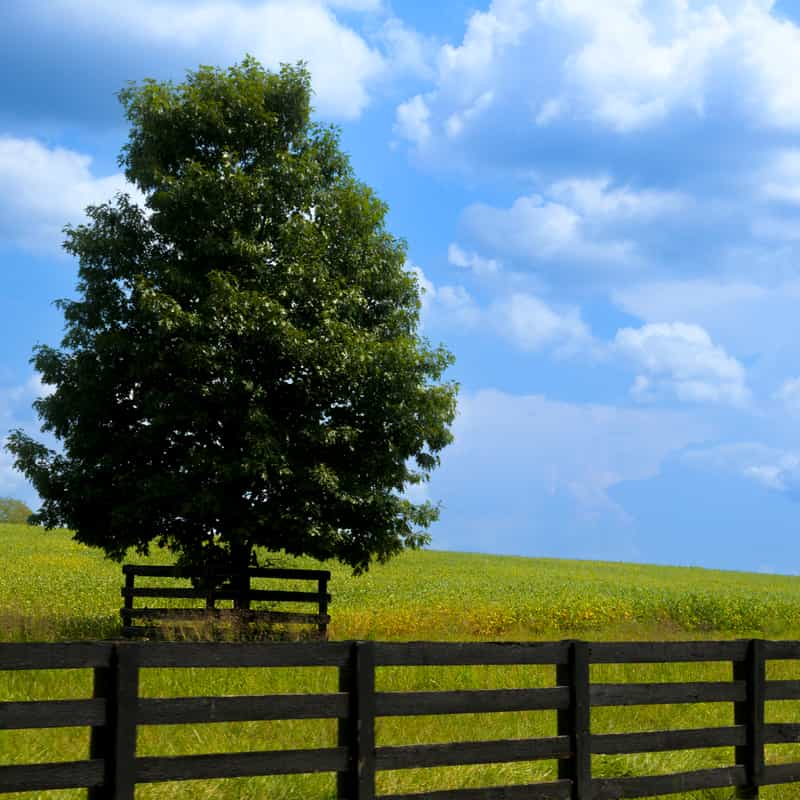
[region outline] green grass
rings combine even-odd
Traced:
[[[577,636],[584,639],[800,638],[800,581],[789,577],[639,565],[487,556],[426,551],[406,554],[355,579],[345,567],[325,565],[332,570],[331,638],[474,640],[555,639]],[[114,637],[119,634],[121,567],[71,541],[68,532],[47,532],[24,526],[0,525],[0,638],[6,641],[40,641]],[[335,741],[335,723],[303,720],[141,728],[138,745],[139,755],[162,755],[331,746]],[[335,669],[310,668],[270,670],[143,670],[141,691],[148,696],[227,695],[336,690]],[[555,734],[555,711],[378,719],[378,745],[550,736]],[[332,775],[155,784],[138,788],[137,798],[329,800],[335,796]],[[554,667],[380,668],[377,675],[378,690],[433,690],[461,688],[507,688],[554,685]],[[556,776],[556,761],[379,772],[378,793],[405,792],[550,780]],[[593,732],[619,732],[733,724],[731,704],[700,704],[681,706],[646,706],[592,710]],[[82,759],[87,756],[88,730],[0,731],[0,764]],[[595,775],[644,775],[732,764],[732,747],[712,750],[595,758]],[[16,673],[0,673],[0,700],[31,700],[90,696],[90,670]],[[613,682],[638,681],[730,680],[730,664],[594,666],[592,680]],[[800,703],[769,702],[766,721],[800,721]],[[770,662],[767,677],[781,679],[800,678],[800,662]],[[769,746],[768,759],[773,762],[800,759],[800,746]],[[800,786],[762,789],[762,797],[786,800],[800,795]],[[680,798],[730,798],[730,789],[670,796]],[[80,790],[15,796],[69,799],[85,796]],[[148,559],[129,559],[139,563],[170,563],[169,555],[156,552]],[[283,565],[320,566],[308,560],[279,559]]]

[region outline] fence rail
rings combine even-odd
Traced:
[[[316,626],[318,636],[325,639],[329,621],[328,608],[331,598],[327,590],[331,575],[329,571],[279,568],[250,568],[241,573],[211,568],[201,575],[170,566],[123,565],[125,584],[120,591],[125,605],[120,611],[123,622],[123,636],[132,637],[151,632],[155,621],[170,622],[213,619],[286,624],[308,624]],[[136,577],[201,578],[221,578],[228,581],[228,585],[217,586],[211,581],[208,588],[143,586],[135,586]],[[298,591],[251,589],[251,579],[258,578],[316,581],[317,591]],[[193,599],[205,601],[205,608],[143,608],[134,606],[134,598]],[[315,603],[318,608],[316,613],[257,610],[249,609],[252,601]],[[232,609],[217,608],[216,603],[221,600],[233,600],[236,606]],[[150,625],[133,625],[135,618],[150,621]]]
[[[164,781],[322,772],[336,773],[338,798],[374,800],[377,771],[546,759],[558,759],[558,780],[528,785],[381,795],[380,800],[525,800],[549,798],[576,800],[612,800],[733,786],[740,798],[758,798],[759,786],[800,781],[800,763],[765,765],[764,744],[800,743],[800,723],[764,723],[765,701],[800,698],[800,681],[766,681],[765,662],[772,659],[800,659],[800,642],[741,641],[731,642],[595,643],[568,641],[553,643],[410,643],[357,642],[251,643],[173,643],[99,642],[55,644],[0,644],[0,670],[94,669],[94,698],[0,703],[0,730],[90,726],[91,734],[87,761],[0,766],[0,793],[86,787],[90,800],[133,800],[136,785]],[[135,750],[138,725],[168,725],[279,719],[337,719],[338,741],[325,748],[199,755],[138,757]],[[142,698],[138,692],[141,668],[188,667],[333,667],[339,671],[338,692],[314,694],[279,694],[249,697]],[[557,711],[557,735],[545,738],[376,746],[375,717],[541,710]],[[418,692],[378,692],[375,688],[376,668],[390,666],[491,665],[548,664],[556,666],[556,686],[539,688]],[[590,708],[615,704],[729,702],[734,704],[734,726],[633,733],[591,734]],[[608,778],[592,776],[592,755],[672,751],[708,747],[733,747],[734,763],[729,766],[654,776]],[[730,662],[734,668],[732,682],[603,684],[590,682],[590,664],[701,662]]]

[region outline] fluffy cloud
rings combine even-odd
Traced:
[[[277,68],[281,62],[307,61],[312,74],[315,93],[314,104],[322,114],[347,119],[357,118],[368,104],[371,84],[388,76],[394,69],[391,52],[398,57],[397,70],[426,71],[418,39],[397,19],[377,34],[390,58],[368,43],[363,36],[337,18],[335,11],[382,12],[383,3],[372,0],[264,0],[250,4],[233,0],[201,0],[188,5],[177,0],[135,0],[113,7],[100,0],[87,0],[77,3],[60,0],[47,7],[48,24],[65,26],[108,39],[118,39],[153,52],[180,50],[209,64],[239,61],[245,52],[251,53],[268,68]]]
[[[692,201],[682,193],[613,185],[610,176],[591,178],[569,178],[552,183],[540,194],[518,197],[508,209],[497,208],[477,202],[464,210],[461,222],[466,234],[489,250],[533,261],[563,259],[598,265],[632,265],[638,260],[637,245],[626,235],[625,226],[659,221],[688,207]]]
[[[800,281],[794,278],[758,284],[751,277],[741,278],[730,277],[725,279],[717,278],[653,281],[613,290],[611,300],[621,309],[647,323],[667,323],[678,319],[701,326],[716,340],[734,351],[761,356],[762,360],[785,359],[796,364],[796,348],[800,335],[800,320],[797,309],[800,298]],[[744,260],[750,272],[766,272],[772,265],[769,258],[763,266],[751,256]]]
[[[494,302],[490,307],[487,314],[495,329],[524,351],[537,351],[546,348],[554,348],[557,355],[562,356],[590,351],[592,344],[592,337],[577,308],[571,307],[561,312],[556,311],[537,297],[526,293],[513,293],[507,297]]]
[[[625,328],[618,331],[612,346],[617,352],[631,360],[643,373],[637,376],[632,392],[636,399],[651,400],[654,392],[669,391],[683,401],[745,406],[750,394],[746,384],[744,367],[712,342],[707,332],[697,325],[679,322],[647,324],[638,329]]]
[[[133,201],[144,206],[144,196],[120,174],[97,178],[91,171],[91,157],[65,148],[48,148],[35,140],[0,137],[0,239],[33,252],[51,254],[58,251],[63,240],[61,230],[65,224],[79,224],[85,220],[84,210],[87,205],[96,205],[112,200],[114,194],[121,191],[129,193]]]
[[[579,309],[571,306],[558,310],[534,295],[524,292],[507,293],[482,308],[463,285],[434,285],[417,265],[409,264],[405,267],[414,273],[422,289],[422,325],[441,329],[468,330],[482,330],[503,337],[520,350],[530,352],[550,350],[560,357],[593,352],[595,345],[588,327],[581,318]]]
[[[495,259],[488,259],[474,252],[467,252],[463,250],[455,243],[451,243],[448,247],[448,262],[455,266],[467,269],[479,276],[493,275],[499,272],[501,268],[500,263]]]
[[[634,243],[627,240],[596,241],[588,235],[585,219],[578,211],[564,204],[534,194],[517,198],[510,208],[500,209],[481,203],[472,204],[463,211],[461,223],[468,235],[491,251],[531,260],[549,260],[557,258],[567,258],[593,262],[628,262],[634,254]]]
[[[685,413],[651,409],[625,409],[607,405],[557,402],[538,395],[513,395],[486,388],[475,393],[463,393],[459,398],[459,412],[453,428],[455,439],[442,462],[443,477],[457,482],[468,474],[470,483],[488,495],[499,488],[519,499],[533,492],[564,493],[585,508],[624,517],[626,513],[606,494],[611,487],[623,481],[645,479],[656,475],[665,457],[707,437],[711,428]],[[488,507],[497,507],[498,503],[487,497],[483,503]]]
[[[779,400],[790,413],[795,414],[800,413],[800,378],[796,377],[785,380],[775,394],[775,399]]]
[[[769,489],[786,495],[794,499],[800,499],[800,453],[768,446],[758,442],[732,442],[709,447],[688,450],[681,455],[681,460],[688,464],[696,465],[703,469],[740,476],[753,481]]]
[[[800,70],[800,27],[776,14],[772,0],[737,0],[696,3],[668,0],[598,3],[593,0],[493,0],[487,9],[471,14],[461,44],[444,44],[439,51],[437,79],[430,90],[415,96],[416,116],[426,118],[425,137],[414,137],[414,130],[398,124],[398,133],[408,136],[420,153],[430,155],[433,164],[447,154],[455,130],[460,138],[484,121],[480,114],[469,115],[482,98],[491,98],[495,139],[500,128],[508,133],[504,138],[520,143],[538,129],[571,122],[584,126],[587,120],[614,134],[626,135],[665,123],[676,112],[692,119],[704,119],[724,107],[741,119],[768,128],[796,130],[800,127],[800,87],[794,77]]]

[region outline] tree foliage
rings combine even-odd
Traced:
[[[177,553],[182,564],[253,564],[254,547],[343,561],[359,571],[402,550],[424,545],[439,507],[402,498],[403,489],[427,479],[452,435],[457,384],[439,381],[454,357],[418,336],[420,301],[417,280],[404,268],[406,245],[383,227],[387,208],[353,173],[334,128],[311,123],[310,78],[302,63],[270,74],[249,56],[226,72],[202,66],[179,86],[147,79],[118,93],[132,128],[118,160],[128,179],[145,194],[147,211],[119,193],[114,202],[87,208],[90,223],[65,227],[65,249],[79,259],[78,299],[57,301],[67,323],[61,349],[38,345],[31,361],[54,391],[34,404],[45,429],[60,439],[64,452],[56,453],[18,429],[10,434],[8,447],[44,502],[34,519],[45,527],[71,527],[76,539],[120,560],[131,547],[144,554],[153,540]]]
[[[33,513],[29,507],[23,502],[17,499],[9,497],[0,497],[0,523],[9,523],[26,524]]]

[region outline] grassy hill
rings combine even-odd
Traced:
[[[357,579],[341,566],[332,566],[331,638],[422,639],[554,639],[572,636],[600,639],[764,637],[800,638],[800,580],[790,577],[681,568],[424,551],[407,553]],[[73,543],[67,531],[48,532],[20,525],[0,525],[0,637],[4,640],[51,640],[113,637],[119,634],[121,569],[98,552]],[[173,755],[332,746],[336,736],[333,720],[285,721],[142,727],[137,746],[139,755]],[[329,668],[291,669],[149,669],[142,672],[141,692],[150,697],[202,696],[336,691],[336,671]],[[380,745],[554,736],[556,711],[532,711],[378,719],[375,732]],[[137,789],[137,800],[331,800],[336,796],[332,774],[147,785]],[[552,666],[379,668],[376,678],[378,691],[421,691],[552,686],[556,675]],[[390,771],[378,773],[378,794],[417,792],[554,780],[558,772],[555,760]],[[730,703],[592,709],[593,733],[732,725],[734,712]],[[0,764],[21,764],[86,758],[88,729],[60,729],[1,732]],[[614,776],[656,774],[732,764],[732,747],[627,756],[594,756],[595,775]],[[0,702],[91,696],[91,670],[0,672]],[[592,679],[599,682],[726,681],[731,679],[731,664],[593,665]],[[798,702],[769,702],[768,721],[800,722]],[[800,760],[800,745],[767,745],[769,763]],[[771,679],[800,679],[800,663],[776,662],[768,666]],[[730,789],[669,796],[678,800],[729,800]],[[797,784],[762,789],[762,796],[771,800],[796,798]],[[85,791],[37,792],[35,797],[61,800],[85,797]],[[142,563],[170,563],[169,553],[156,552]],[[284,565],[320,566],[309,560],[280,559]],[[4,796],[29,799],[30,793]]]
[[[632,564],[514,557],[431,551],[407,552],[385,565],[376,565],[365,576],[353,577],[343,565],[322,565],[309,559],[276,558],[277,564],[329,568],[332,573],[331,638],[422,639],[498,639],[557,638],[574,635],[589,638],[648,638],[764,635],[800,639],[800,579],[794,577]],[[121,568],[97,551],[74,543],[68,531],[46,531],[21,525],[0,525],[0,637],[5,640],[104,638],[119,634]],[[156,551],[148,558],[131,557],[131,563],[171,563],[170,553]]]

